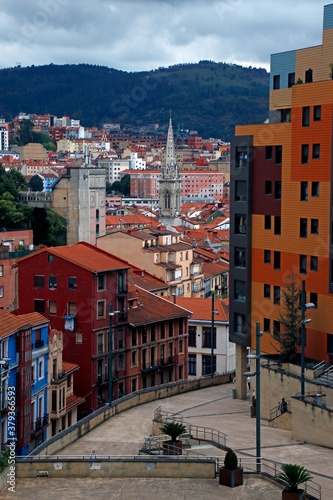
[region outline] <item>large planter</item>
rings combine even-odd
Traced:
[[[285,489],[282,493],[282,500],[301,500],[305,499],[305,491],[303,490],[299,493],[293,493],[289,491],[287,490],[289,489]]]
[[[219,484],[225,485],[226,486],[233,487],[238,486],[243,484],[243,468],[241,468],[234,470],[229,470],[224,468],[220,468],[219,471]]]
[[[256,406],[252,406],[250,407],[251,411],[251,418],[255,418],[256,416]]]
[[[163,455],[181,455],[182,453],[182,442],[178,440],[176,441],[168,440],[163,442]]]

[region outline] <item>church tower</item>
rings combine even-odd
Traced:
[[[179,168],[176,161],[175,153],[174,139],[171,116],[170,119],[166,148],[166,152],[164,164],[162,167],[161,176],[159,183],[159,218],[172,225],[180,221],[175,220],[181,216],[181,181]]]

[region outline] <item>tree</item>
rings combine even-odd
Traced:
[[[282,300],[283,304],[277,318],[280,323],[280,332],[274,330],[273,334],[273,338],[281,344],[276,347],[281,356],[281,360],[289,362],[295,362],[299,349],[300,341],[301,315],[300,298],[301,300],[301,291],[297,283],[297,276],[293,272],[289,273],[285,282],[285,287],[282,291]]]
[[[23,143],[23,145],[27,144],[28,143],[33,142],[33,127],[34,125],[32,121],[27,119],[25,119],[20,122],[20,128],[18,131],[18,135],[19,141]]]
[[[111,185],[110,190],[123,195],[125,196],[129,196],[130,194],[130,175],[127,174],[122,177],[121,181],[116,181]]]
[[[40,176],[36,174],[29,180],[29,185],[32,191],[43,191],[44,185],[43,180]]]
[[[106,185],[106,194],[107,196],[112,194],[112,187],[111,182],[110,184],[107,180]]]

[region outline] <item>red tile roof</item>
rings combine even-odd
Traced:
[[[75,396],[74,394],[69,396],[66,399],[66,410],[67,412],[85,401],[85,398],[77,396]]]
[[[97,247],[85,242],[79,242],[78,244],[72,245],[44,248],[30,255],[21,258],[16,261],[16,265],[24,260],[35,257],[39,254],[45,252],[59,257],[91,272],[101,272],[105,271],[129,268],[129,266],[122,260]]]
[[[204,320],[211,323],[212,313],[212,302],[211,298],[196,298],[176,297],[176,304],[192,312],[191,320]],[[215,322],[228,322],[229,318],[228,309],[229,299],[225,299],[223,300],[215,298],[214,303],[214,309],[218,311],[218,315],[215,315]],[[173,299],[168,297],[167,300],[172,301]]]
[[[154,291],[167,289],[168,285],[162,280],[158,278],[151,275],[145,271],[137,269],[131,269],[128,274],[128,281],[132,284],[140,287],[147,291]]]
[[[224,262],[219,261],[221,262],[210,263],[212,262],[203,262],[202,265],[202,274],[203,272],[205,278],[208,278],[217,274],[218,274],[229,271],[229,264]]]
[[[30,322],[23,318],[6,311],[0,310],[0,338],[5,337],[21,329],[31,326]]]
[[[35,326],[44,324],[49,323],[49,320],[37,312],[32,312],[34,313],[21,314],[19,317],[23,319],[30,324],[35,327]]]
[[[78,364],[73,363],[65,361],[63,361],[62,364],[62,371],[68,374],[79,369],[80,368]]]
[[[128,310],[128,321],[133,326],[138,326],[176,318],[190,316],[190,312],[179,305],[176,305],[171,302],[146,291],[139,287],[134,285],[129,285],[129,300],[137,298],[138,302],[138,306]]]

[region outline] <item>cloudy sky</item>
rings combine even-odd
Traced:
[[[96,64],[128,71],[148,70],[179,63],[194,62],[204,59],[269,68],[269,58],[271,53],[321,44],[323,13],[323,6],[328,4],[330,0],[9,0],[0,2],[0,67],[16,66],[18,62],[23,66],[50,64],[81,63]]]

